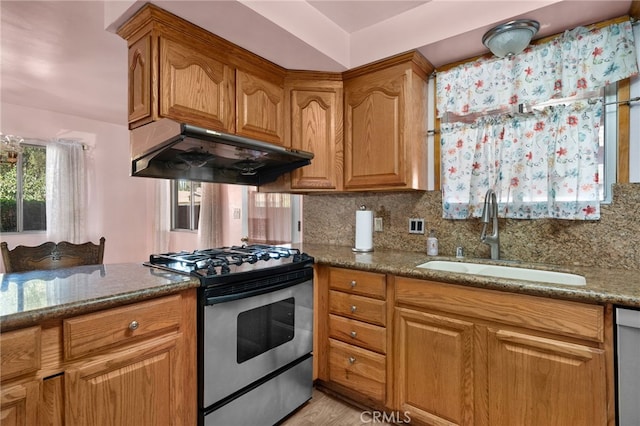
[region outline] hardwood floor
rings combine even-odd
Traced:
[[[371,413],[345,403],[314,388],[311,400],[294,414],[283,422],[280,426],[341,426],[364,425],[370,425],[374,424]],[[375,422],[376,426],[392,425],[389,423]]]

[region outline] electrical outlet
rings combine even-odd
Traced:
[[[374,218],[374,231],[377,232],[382,232],[383,230],[383,221],[381,217],[378,217]]]
[[[241,219],[241,209],[239,208],[234,208],[233,213],[233,219]]]
[[[409,218],[409,233],[414,234],[423,234],[425,233],[424,226],[424,219],[413,218]]]

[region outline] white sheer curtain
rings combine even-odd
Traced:
[[[291,242],[291,194],[269,193],[262,193],[255,191],[249,191],[249,240],[257,243],[278,244],[286,244]]]
[[[222,209],[221,204],[222,192],[222,188],[220,184],[210,183],[203,183],[198,226],[198,249],[206,249],[220,247],[222,240],[222,231],[220,225],[222,222]]]
[[[52,241],[68,241],[74,243],[86,243],[87,179],[84,148],[82,144],[76,141],[62,140],[58,139],[48,142],[46,149],[46,192],[47,240]]]
[[[155,183],[155,202],[153,228],[153,253],[166,253],[169,251],[171,218],[170,219],[171,198],[170,193],[171,181],[166,179],[158,179]]]

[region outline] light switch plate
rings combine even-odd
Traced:
[[[383,230],[383,221],[381,217],[378,217],[374,218],[374,231],[377,232],[382,232]]]

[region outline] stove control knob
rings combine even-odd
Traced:
[[[356,331],[352,331],[351,330],[350,335],[352,338],[356,338],[357,336],[357,335]]]
[[[351,308],[351,312],[354,313],[356,312],[357,308],[355,305],[352,305]]]
[[[139,323],[135,320],[130,323],[128,328],[132,331],[134,331],[139,328]]]
[[[350,285],[352,288],[356,286],[356,284],[357,284],[355,280],[352,280],[350,284]]]

